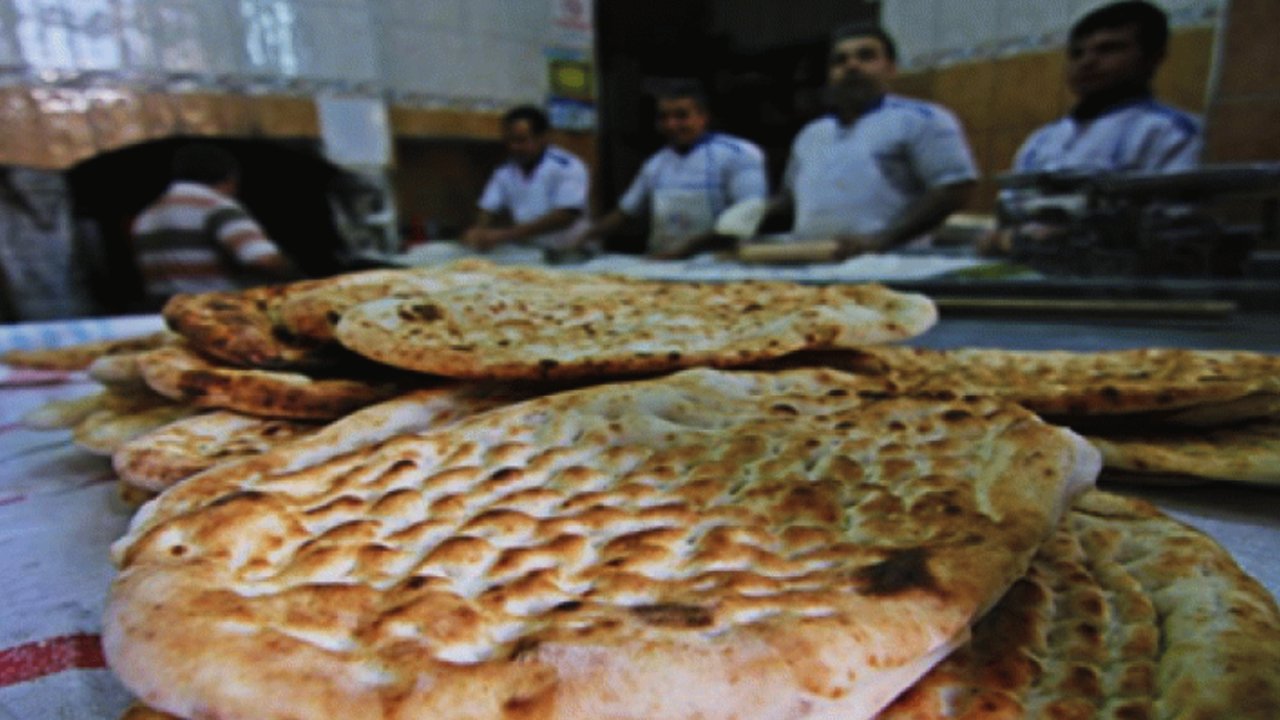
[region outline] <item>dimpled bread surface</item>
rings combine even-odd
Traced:
[[[1015,406],[978,398],[944,402],[888,397],[883,384],[825,370],[761,374],[699,369],[655,381],[608,385],[549,396],[471,416],[441,430],[321,451],[315,436],[222,471],[216,468],[179,485],[144,507],[113,552],[122,570],[110,593],[103,644],[112,669],[147,705],[181,716],[232,719],[337,718],[869,718],[965,638],[968,626],[1020,576],[1075,494],[1091,484],[1099,457],[1083,440]]]
[[[1030,570],[975,627],[972,640],[933,670],[882,714],[880,720],[1009,720],[1031,718],[1086,720],[1269,720],[1280,716],[1280,614],[1271,595],[1238,567],[1227,552],[1204,535],[1169,518],[1142,501],[1095,491],[1084,494],[1033,562]]]
[[[199,407],[232,410],[250,415],[308,420],[332,420],[357,409],[393,396],[400,391],[394,383],[369,380],[311,377],[303,373],[247,369],[215,365],[187,348],[174,345],[144,353],[137,360],[143,378],[151,389],[169,398]]]
[[[784,283],[747,282],[712,285],[669,283],[549,287],[531,286],[510,293],[503,287],[474,287],[417,298],[386,298],[345,311],[337,328],[337,339],[349,349],[379,362],[416,371],[462,378],[571,378],[666,371],[695,366],[738,367],[802,350],[844,348],[906,339],[922,333],[937,321],[936,307],[925,296],[899,293],[874,285],[812,287]]]
[[[173,295],[164,305],[162,314],[169,327],[184,338],[201,353],[237,366],[277,369],[316,367],[331,364],[332,356],[324,344],[294,336],[284,327],[276,314],[281,303],[292,294],[323,286],[326,280],[310,280],[282,285],[267,285],[234,292],[218,292]]]
[[[220,463],[235,459],[258,455],[273,447],[317,431],[320,426],[314,423],[253,417],[227,411],[213,411],[173,422],[124,443],[112,455],[114,469],[122,481],[137,488],[160,492],[182,479]]]
[[[1089,441],[1101,450],[1105,467],[1126,472],[1127,479],[1146,474],[1154,479],[1167,475],[1266,484],[1280,484],[1280,419],[1267,419],[1212,429],[1199,428],[1178,432],[1167,431],[1160,433],[1143,432],[1109,436],[1089,436]]]
[[[945,350],[885,346],[859,349],[855,354],[822,356],[815,362],[852,372],[887,376],[899,383],[902,392],[988,394],[1011,400],[1041,414],[1051,416],[1083,416],[1157,412],[1206,407],[1238,408],[1238,412],[1223,414],[1214,420],[1225,421],[1269,414],[1275,403],[1239,402],[1257,396],[1270,397],[1280,390],[1280,356],[1246,352],[1169,349],[1141,349],[1103,352],[1027,351],[969,348]],[[1178,414],[1160,418],[1177,421]]]
[[[498,266],[483,260],[472,258],[434,267],[393,270],[375,270],[338,276],[322,286],[291,294],[281,302],[278,313],[283,324],[295,335],[322,342],[334,342],[336,323],[348,309],[376,299],[395,296],[421,297],[468,287],[502,287],[508,293],[534,286],[562,288],[570,286],[635,284],[639,282],[622,277],[529,267]]]

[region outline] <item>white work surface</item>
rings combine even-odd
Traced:
[[[105,668],[100,646],[101,614],[113,570],[108,560],[108,545],[124,532],[131,512],[119,500],[109,459],[93,456],[72,446],[68,432],[36,432],[18,424],[23,414],[51,399],[83,395],[98,387],[80,374],[16,372],[0,369],[0,576],[5,590],[0,608],[0,720],[25,720],[35,718],[114,720],[128,704],[129,696]],[[1144,496],[1180,519],[1208,533],[1230,550],[1240,564],[1275,594],[1280,590],[1280,490],[1219,484],[1171,489],[1116,487],[1107,489]],[[1046,338],[1066,339],[1060,345],[1084,350],[1091,346],[1129,345],[1152,341],[1144,334],[1128,335],[1121,329],[1086,330],[1036,324],[1018,331],[985,323],[962,321],[942,324],[916,343],[944,347],[982,334],[991,346],[1003,337],[1011,347],[1044,345]],[[55,345],[107,336],[138,334],[159,328],[158,317],[0,327],[0,351],[19,346]],[[1174,335],[1170,336],[1196,346],[1196,338]]]
[[[692,281],[782,280],[825,283],[890,282],[901,282],[931,279],[959,270],[991,264],[991,260],[967,256],[905,252],[862,255],[836,263],[816,263],[789,265],[753,265],[741,263],[714,253],[705,253],[681,261],[659,260],[637,255],[607,254],[594,257],[582,263],[562,266],[567,270],[624,274],[645,279]],[[420,245],[402,254],[391,256],[369,255],[365,260],[400,266],[430,266],[468,257],[483,258],[499,264],[516,265],[543,265],[544,257],[540,249],[517,246],[501,246],[487,253],[478,254],[454,242],[438,241]]]

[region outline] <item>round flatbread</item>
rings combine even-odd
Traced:
[[[293,292],[281,302],[278,313],[282,322],[294,335],[320,342],[334,342],[337,323],[347,310],[370,301],[390,297],[422,297],[469,287],[486,287],[502,292],[517,292],[521,289],[538,286],[553,288],[592,285],[616,285],[636,282],[616,276],[578,273],[531,267],[499,266],[487,261],[472,258],[434,267],[393,270],[376,270],[339,276],[302,292]]]
[[[12,350],[0,355],[0,361],[11,366],[45,370],[75,371],[87,369],[92,362],[100,357],[149,349],[168,344],[174,340],[173,334],[165,331],[145,335],[118,339],[95,341],[54,348],[31,350]]]
[[[113,466],[121,480],[128,485],[155,493],[163,491],[179,481],[215,465],[232,460],[259,455],[271,448],[317,431],[320,426],[316,423],[254,417],[228,411],[212,411],[165,425],[122,444],[112,455]]]
[[[398,433],[419,432],[449,425],[459,419],[526,398],[529,394],[495,386],[460,385],[415,391],[356,412],[327,425],[252,417],[224,411],[211,412],[165,426],[125,444],[113,456],[113,465],[124,482],[156,492],[216,465],[257,456],[286,443],[295,445],[295,457],[318,452],[327,457],[363,445],[380,442]],[[308,459],[318,461],[313,454]]]
[[[152,390],[174,400],[202,408],[230,410],[254,416],[306,420],[329,420],[403,392],[403,388],[393,382],[336,378],[320,379],[295,372],[248,369],[217,365],[184,347],[174,346],[151,351],[140,356],[137,361],[143,378]]]
[[[411,370],[460,378],[578,378],[668,371],[695,366],[736,367],[806,349],[842,348],[905,339],[926,331],[937,320],[936,307],[923,295],[901,294],[876,285],[815,287],[781,283],[746,283],[716,285],[644,283],[560,287],[475,287],[413,299],[393,298],[367,303],[344,312],[336,333],[341,344],[375,361]]]
[[[77,424],[73,430],[73,441],[79,447],[97,455],[110,456],[128,441],[167,425],[200,412],[198,408],[161,398],[162,401],[150,406],[127,409],[107,409],[96,411]]]
[[[1189,479],[1196,479],[1280,485],[1280,419],[1271,418],[1219,428],[1180,431],[1142,432],[1107,436],[1091,435],[1087,438],[1101,451],[1106,469],[1124,472],[1124,480],[1130,481],[1146,479],[1150,483],[1171,480],[1180,484]]]
[[[883,346],[792,360],[792,365],[808,363],[893,379],[901,392],[917,394],[985,394],[1012,400],[1040,414],[1072,424],[1093,417],[1145,414],[1154,422],[1201,425],[1230,422],[1273,414],[1277,406],[1274,399],[1280,389],[1280,356],[1246,352],[1169,349],[1143,349],[1102,352],[1026,351],[967,348],[944,350]]]
[[[1167,517],[1145,502],[1096,491],[1081,496],[1053,538],[1040,550],[1029,571],[974,628],[972,640],[939,665],[879,716],[879,720],[942,720],[952,718],[1106,718],[1271,720],[1280,716],[1280,614],[1271,595],[1237,566],[1228,553],[1206,536]]]
[[[293,444],[224,471],[215,469],[182,483],[144,507],[114,551],[122,572],[113,585],[104,625],[104,648],[113,671],[149,705],[180,716],[282,718],[672,717],[733,718],[870,717],[965,638],[968,626],[1020,576],[1075,494],[1091,483],[1099,458],[1083,440],[1015,406],[978,398],[947,402],[885,397],[883,385],[824,370],[769,374],[694,370],[655,381],[597,386],[498,408],[437,431],[397,436],[376,445],[302,462]]]
[[[161,313],[169,326],[202,354],[241,367],[279,369],[325,367],[333,364],[337,359],[328,344],[311,341],[291,335],[279,321],[276,312],[282,301],[291,293],[305,291],[324,281],[305,281],[298,283],[251,288],[242,291],[174,295],[166,303]]]

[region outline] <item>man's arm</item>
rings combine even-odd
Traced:
[[[464,234],[464,242],[473,248],[487,250],[499,245],[516,241],[566,228],[573,224],[581,214],[581,210],[574,208],[556,208],[532,220],[505,228],[493,228],[494,216],[483,211],[476,225]]]
[[[943,223],[948,216],[965,204],[976,182],[970,180],[934,187],[907,206],[882,232],[871,235],[840,236],[837,240],[840,247],[836,257],[841,259],[868,252],[881,251],[895,247],[932,230]]]
[[[577,249],[594,240],[601,240],[616,232],[623,227],[629,219],[628,215],[620,209],[614,209],[595,222],[577,237],[573,239],[572,246]]]
[[[240,205],[236,204],[215,211],[208,223],[218,241],[234,258],[241,267],[257,275],[270,279],[287,279],[297,273],[275,242],[270,239],[258,223]]]

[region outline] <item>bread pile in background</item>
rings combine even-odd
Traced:
[[[297,717],[600,718],[1280,717],[1280,618],[1274,600],[1211,541],[1141,502],[1091,489],[1100,454],[1064,424],[1093,439],[1110,471],[1273,482],[1279,357],[1160,349],[1088,354],[972,350],[928,351],[886,345],[924,333],[937,318],[928,299],[872,286],[805,287],[783,283],[671,284],[463,262],[434,269],[372,272],[236,293],[176,297],[164,310],[173,332],[147,349],[101,357],[89,372],[107,386],[102,395],[45,409],[32,422],[74,427],[77,443],[108,454],[131,492],[156,493],[112,551],[121,573],[112,590],[103,634],[109,664],[143,701],[128,717],[292,718]]]

